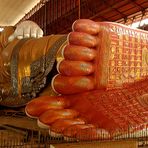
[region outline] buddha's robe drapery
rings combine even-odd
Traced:
[[[8,31],[2,36],[1,34],[1,41],[3,48],[0,55],[1,56],[0,63],[1,68],[0,75],[1,79],[0,80],[1,95],[0,95],[2,100],[0,103],[1,105],[10,106],[18,106],[23,105],[30,99],[36,96],[41,90],[43,88],[46,86],[46,80],[47,76],[50,72],[52,69],[55,62],[56,56],[57,51],[64,45],[66,40],[66,36],[64,35],[52,35],[37,39],[34,38],[18,40],[16,39],[8,44],[7,40],[9,35],[12,34],[12,31]],[[3,44],[5,43],[6,45]]]

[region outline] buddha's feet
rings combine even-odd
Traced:
[[[139,130],[138,126],[144,125],[148,123],[148,79],[144,80],[131,85],[126,86],[124,89],[108,90],[109,91],[103,90],[97,90],[91,91],[84,93],[72,95],[60,96],[56,97],[50,96],[44,96],[33,100],[27,104],[26,109],[26,114],[31,117],[37,119],[39,127],[44,128],[49,130],[50,135],[59,137],[63,136],[67,139],[91,140],[104,139],[111,138],[109,133],[114,133],[115,137],[120,132],[116,133],[118,131],[125,133],[124,132],[132,126],[131,132]],[[135,130],[132,130],[134,126]]]
[[[39,127],[49,130],[49,132],[50,136],[59,137],[64,137],[66,141],[67,140],[86,140],[109,139],[110,135],[108,131],[104,129],[100,128],[99,128],[94,124],[89,123],[86,118],[85,118],[75,109],[71,108],[71,102],[67,99],[69,98],[61,97],[55,97],[43,96],[45,97],[40,97],[29,102],[27,105],[25,110],[27,115],[32,118],[36,118],[37,119],[37,123]]]
[[[73,26],[73,32],[70,33],[68,37],[69,44],[63,49],[64,60],[58,63],[57,67],[59,74],[54,77],[52,81],[52,86],[55,91],[66,96],[52,97],[43,97],[35,99],[28,103],[26,107],[26,111],[27,115],[37,118],[40,127],[49,129],[51,135],[58,136],[62,136],[81,140],[106,139],[111,138],[109,133],[114,132],[118,129],[126,130],[127,126],[138,126],[148,122],[148,69],[148,61],[147,56],[148,50],[147,39],[148,35],[145,31],[134,30],[124,26],[113,23],[97,23],[90,20],[77,20]]]
[[[103,88],[108,89],[122,88],[126,84],[132,83],[138,80],[145,79],[148,75],[148,33],[145,31],[133,29],[123,25],[109,22],[103,22],[97,23],[90,20],[82,20],[84,19],[76,21],[73,25],[73,32],[70,33],[68,37],[68,44],[62,51],[64,59],[57,64],[57,69],[60,73],[54,77],[52,81],[52,86],[55,91],[61,94],[71,94],[80,93],[84,92]]]

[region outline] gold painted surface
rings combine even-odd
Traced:
[[[64,59],[63,52],[64,47],[67,45],[67,41],[65,41],[61,47],[59,49],[56,55],[56,61],[58,62]]]
[[[143,50],[142,55],[142,65],[144,66],[148,66],[148,48],[145,47],[141,50]]]
[[[37,73],[34,71],[30,71],[35,68],[31,67],[34,62],[40,61],[41,62],[38,64],[43,64],[38,66],[40,66],[41,69],[36,69],[40,71],[38,72],[45,73],[47,66],[46,68],[47,63],[45,62],[48,62],[47,55],[50,54],[51,51],[56,41],[57,41],[63,36],[61,35],[53,35],[45,37],[38,39],[32,39],[27,42],[21,49],[19,55],[19,59],[18,71],[19,85],[20,89],[22,86],[22,82],[21,84],[22,79],[26,77],[31,77],[36,75],[33,73]],[[53,54],[51,58],[56,57],[56,53],[54,56]],[[43,79],[43,77],[42,77],[38,79]],[[41,61],[39,60],[41,59],[44,61]],[[37,77],[40,75],[36,76]],[[57,48],[56,50],[58,50]],[[38,83],[37,85],[39,85]],[[58,49],[58,46],[57,47]],[[45,76],[46,78],[46,75]]]
[[[122,85],[126,83],[130,83],[144,78],[148,75],[147,68],[148,70],[148,35],[146,31],[138,30],[129,28],[125,26],[120,25],[120,24],[113,23],[109,25],[108,25],[110,32],[108,32],[110,39],[110,46],[109,57],[108,73],[109,77],[108,82],[108,88],[113,88],[122,87]]]
[[[2,57],[4,60],[4,64],[2,64],[4,69],[1,73],[4,82],[2,83],[1,84],[1,88],[5,89],[7,93],[3,96],[4,98],[1,103],[2,104],[7,106],[15,104],[14,106],[16,106],[20,104],[24,104],[27,102],[26,98],[30,98],[35,97],[36,93],[40,92],[41,88],[45,87],[46,83],[47,75],[49,74],[53,67],[54,63],[56,59],[56,54],[59,48],[63,47],[63,43],[64,43],[66,39],[66,35],[50,35],[52,36],[47,36],[42,38],[36,39],[28,39],[23,42],[21,41],[16,40],[8,45],[8,47],[4,51]],[[8,86],[8,87],[3,86],[5,81]],[[8,78],[5,77],[8,75]],[[8,73],[6,76],[6,72]],[[21,96],[24,95],[24,97]]]

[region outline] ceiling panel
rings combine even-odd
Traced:
[[[41,0],[0,0],[0,26],[3,26],[14,25],[27,13]]]

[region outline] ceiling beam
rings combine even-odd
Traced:
[[[105,9],[101,11],[100,11],[93,16],[89,18],[92,19],[93,19],[100,15],[102,15],[106,13],[110,12],[111,8],[106,8],[108,9]],[[129,0],[122,0],[122,1],[118,3],[114,3],[112,6],[112,8],[116,8],[120,6],[121,7],[120,5],[122,4],[120,3],[127,3],[128,5]]]
[[[143,11],[144,10],[146,9],[140,5],[135,1],[137,0],[130,0],[130,3],[131,1],[134,5],[135,6],[139,8],[139,9]]]
[[[103,0],[102,2],[112,10],[116,11],[117,13],[121,15],[122,18],[126,18],[127,16],[119,11],[118,9],[114,7],[110,4],[109,5],[109,1]]]
[[[90,16],[92,16],[96,14],[97,13],[93,10],[95,9],[91,9],[88,4],[89,3],[86,3],[87,11],[88,9],[91,14]],[[101,15],[99,15],[99,19],[100,18],[104,21],[110,21],[108,19]]]

